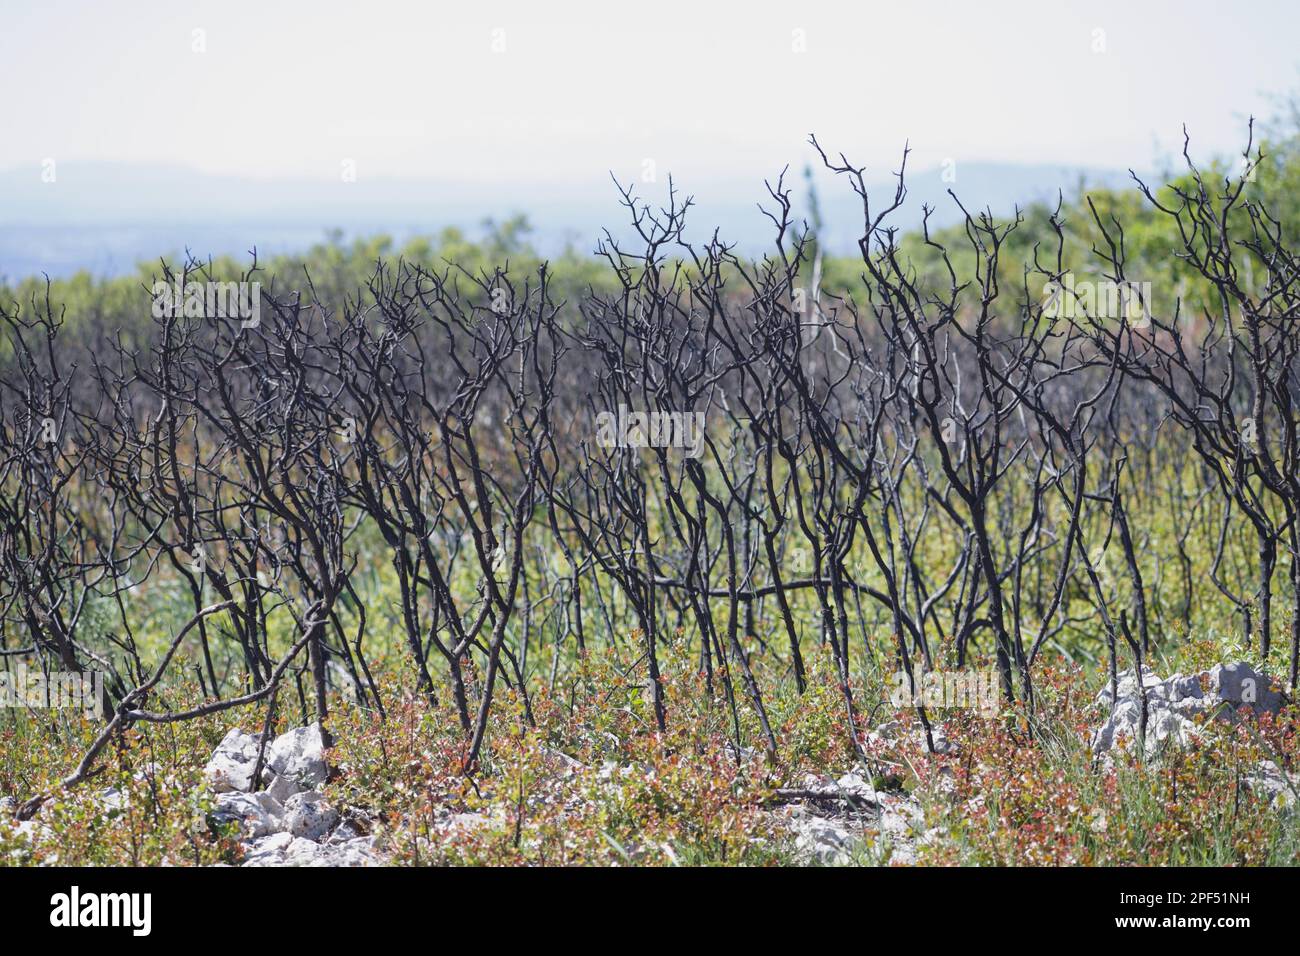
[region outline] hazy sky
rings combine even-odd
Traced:
[[[478,183],[549,182],[559,191],[607,182],[607,171],[639,177],[646,160],[693,183],[745,181],[808,161],[806,133],[881,173],[895,165],[904,140],[912,141],[914,168],[979,159],[1148,168],[1179,142],[1186,121],[1200,153],[1238,149],[1246,113],[1268,114],[1268,96],[1298,86],[1300,4],[1183,2],[972,3],[472,2],[24,2],[0,0],[0,87],[4,100],[0,168],[38,167],[44,158],[183,164],[210,172],[338,180],[343,160],[354,159],[358,177],[417,176]]]

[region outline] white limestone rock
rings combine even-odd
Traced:
[[[244,844],[243,866],[272,866],[283,865],[285,850],[295,841],[291,833],[280,832],[252,840]]]
[[[831,866],[842,866],[851,863],[855,854],[865,846],[861,838],[844,820],[807,814],[797,813],[791,815],[789,825],[795,837],[794,844],[796,856],[802,861]]]
[[[1197,723],[1212,718],[1237,721],[1241,707],[1249,708],[1249,713],[1276,712],[1282,705],[1284,697],[1272,687],[1268,678],[1243,662],[1218,665],[1206,672],[1187,676],[1180,675],[1164,678],[1144,669],[1142,687],[1145,692],[1147,712],[1146,756],[1153,757],[1169,747],[1185,747],[1201,736]],[[1094,733],[1091,744],[1095,753],[1103,753],[1138,739],[1143,701],[1135,673],[1129,670],[1118,675],[1116,701],[1108,681],[1097,697],[1098,704],[1110,709],[1108,718]]]
[[[332,845],[337,845],[345,843],[351,840],[365,836],[362,832],[355,827],[350,821],[344,821],[337,826],[329,835],[325,842]]]
[[[1264,760],[1255,771],[1245,777],[1246,783],[1255,792],[1267,797],[1273,806],[1281,810],[1290,810],[1296,807],[1300,794],[1300,775],[1285,772],[1274,761]]]
[[[856,771],[842,775],[835,783],[836,788],[841,792],[860,801],[874,803],[878,802],[878,795],[872,783]]]
[[[284,807],[266,792],[244,793],[235,791],[218,794],[215,810],[210,813],[210,820],[215,824],[239,822],[245,837],[253,839],[281,832],[286,829]]]
[[[285,828],[295,836],[317,842],[322,841],[339,821],[339,814],[319,792],[308,791],[293,794],[284,805],[284,818]]]
[[[245,844],[245,853],[242,865],[246,867],[311,867],[374,866],[383,865],[385,858],[376,847],[375,837],[369,836],[354,836],[344,840],[322,844],[285,832],[253,840]]]
[[[247,734],[238,728],[232,728],[213,753],[211,758],[204,768],[203,773],[213,790],[219,793],[250,790],[258,753],[259,741],[257,737]]]
[[[282,865],[306,867],[361,866],[381,865],[383,860],[373,847],[371,837],[360,837],[338,845],[319,844],[303,838],[295,838],[283,853]]]
[[[924,814],[919,805],[908,797],[895,797],[883,801],[881,808],[879,822],[880,832],[897,840],[905,839],[910,840],[920,831],[924,823]]]
[[[1269,679],[1243,663],[1218,664],[1209,671],[1210,687],[1220,701],[1230,703],[1236,706],[1249,706],[1256,712],[1277,712],[1283,704],[1282,694],[1273,689]]]
[[[271,772],[263,775],[266,784],[265,791],[282,804],[286,803],[291,796],[300,792],[301,788],[287,777]]]
[[[272,774],[282,776],[295,785],[306,790],[313,790],[325,783],[328,773],[320,727],[315,723],[307,727],[297,728],[277,737],[268,749],[267,767],[263,779],[269,781]]]

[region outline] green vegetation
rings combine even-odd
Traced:
[[[150,712],[169,714],[265,689],[269,696],[179,722],[121,720],[90,774],[64,785],[105,724],[64,710],[0,710],[0,794],[19,802],[48,795],[32,822],[0,818],[0,863],[237,864],[245,852],[231,827],[214,824],[201,767],[230,728],[283,730],[322,717],[334,744],[326,796],[364,824],[397,863],[765,865],[803,861],[786,812],[803,780],[863,771],[878,791],[907,796],[924,816],[906,837],[919,864],[1251,864],[1300,862],[1300,817],[1250,780],[1263,761],[1293,769],[1300,758],[1296,705],[1255,720],[1207,722],[1198,744],[1151,761],[1123,750],[1104,760],[1090,749],[1090,733],[1108,714],[1095,695],[1129,659],[1117,635],[1150,624],[1150,641],[1132,656],[1151,673],[1191,673],[1226,660],[1247,660],[1294,692],[1283,639],[1262,656],[1259,528],[1243,519],[1225,471],[1253,490],[1292,584],[1273,597],[1271,635],[1292,632],[1300,555],[1287,552],[1294,489],[1248,468],[1239,443],[1216,456],[1152,409],[1155,389],[1099,418],[1086,442],[1037,404],[1032,428],[965,434],[1014,473],[976,497],[956,493],[961,471],[939,478],[947,453],[917,403],[851,374],[901,367],[921,335],[880,343],[863,335],[841,368],[823,353],[806,394],[754,375],[768,418],[729,407],[700,466],[648,450],[574,456],[585,406],[625,397],[626,366],[566,365],[559,371],[592,391],[554,407],[555,429],[536,442],[524,390],[545,391],[547,348],[569,335],[603,359],[648,302],[690,326],[694,305],[731,321],[733,352],[801,325],[781,299],[806,262],[634,260],[624,271],[572,251],[543,266],[516,219],[475,244],[453,229],[396,249],[388,238],[330,244],[258,264],[258,277],[278,302],[300,297],[346,330],[309,341],[281,316],[253,335],[155,324],[147,309],[153,266],[121,280],[26,281],[0,292],[7,316],[62,315],[59,341],[85,354],[114,339],[143,355],[189,333],[170,372],[230,351],[198,372],[215,424],[188,409],[130,409],[109,440],[67,469],[24,444],[9,461],[51,463],[57,493],[28,509],[22,468],[4,472],[7,568],[39,563],[22,526],[65,541],[77,612],[74,651],[114,669],[116,703],[146,681],[191,620],[202,618],[147,699]],[[1107,279],[1095,256],[1123,222],[1127,276],[1181,302],[1194,327],[1222,308],[1216,285],[1178,259],[1177,227],[1136,192],[1104,191],[1053,210],[1031,207],[993,259],[981,245],[1000,224],[970,225],[901,240],[899,272],[865,279],[862,261],[826,258],[822,291],[862,311],[839,321],[846,347],[900,273],[930,295],[997,270],[1003,321],[1067,346],[1026,360],[1030,373],[1075,359],[1105,373],[1104,337],[1050,325],[1042,311],[1043,270]],[[895,672],[929,658],[931,669],[999,669],[1008,693],[993,717],[936,709],[927,717],[949,748],[926,747],[919,711],[890,702]],[[1300,240],[1300,154],[1294,134],[1274,133],[1246,191],[1278,220],[1278,248]],[[448,328],[430,347],[446,365],[419,365],[428,414],[399,421],[408,395],[386,393],[421,340],[395,302]],[[447,357],[508,348],[528,359],[491,368],[483,406],[439,405],[458,380]],[[29,639],[51,655],[57,626],[23,610],[21,586],[4,593],[6,667]],[[271,369],[325,368],[327,402],[277,405],[259,388]],[[380,490],[402,489],[425,463],[429,486],[452,488],[437,507],[390,492],[403,521],[378,520],[364,477],[389,466]],[[199,517],[230,530],[211,555],[230,577],[181,562]],[[243,448],[240,417],[209,398],[226,374],[237,376],[261,445]],[[358,451],[332,452],[342,393],[369,412]],[[489,325],[491,289],[549,278],[549,299],[532,285],[511,304],[509,335]],[[639,537],[605,512],[617,474],[632,474]],[[145,491],[121,524],[141,550],[118,564],[121,505],[134,487],[175,492],[162,506]],[[477,618],[480,630],[422,675],[434,635],[453,640]],[[891,834],[867,829],[856,862],[888,862]],[[1276,286],[1279,267],[1241,278],[1248,303]],[[1259,220],[1233,206],[1219,233],[1248,236]],[[836,387],[861,403],[827,425],[823,416]],[[247,263],[223,259],[202,272],[212,279],[249,276]],[[797,408],[792,452],[744,421],[778,432]],[[1008,423],[1029,404],[1017,401],[975,407]],[[1189,173],[1154,194],[1161,204],[1196,184]],[[988,623],[1001,599],[1017,646]],[[760,540],[775,510],[785,519],[767,555]],[[657,339],[636,354],[645,378],[655,370]],[[353,362],[401,355],[367,378]],[[1227,164],[1202,173],[1208,182],[1242,173]],[[1023,649],[1042,634],[1039,669]],[[296,484],[305,505],[273,496]],[[954,363],[937,362],[920,394]],[[22,365],[12,340],[1,365]],[[969,369],[1002,368],[981,353]],[[181,490],[202,502],[186,515]],[[384,313],[372,340],[369,311]],[[262,542],[285,527],[292,541]]]

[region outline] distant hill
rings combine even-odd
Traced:
[[[386,232],[399,240],[457,225],[473,236],[484,221],[525,213],[534,226],[533,241],[542,253],[552,254],[571,244],[579,249],[592,249],[604,226],[623,236],[626,215],[609,180],[578,187],[543,182],[494,185],[360,177],[356,182],[258,179],[208,174],[184,167],[70,162],[58,164],[55,183],[43,182],[39,166],[0,171],[0,278],[13,279],[45,272],[57,277],[85,269],[104,277],[131,272],[137,262],[190,250],[198,256],[244,253],[255,245],[262,255],[300,250],[338,230],[347,238]],[[907,202],[895,221],[908,229],[920,224],[922,203],[936,207],[931,223],[939,228],[959,220],[960,212],[946,192],[951,187],[971,211],[988,206],[997,214],[1008,214],[1016,203],[1053,199],[1059,188],[1070,198],[1081,186],[1124,187],[1129,174],[1115,170],[1000,163],[964,163],[955,168],[956,181],[946,181],[941,167],[909,174]],[[716,227],[745,253],[763,250],[771,229],[755,204],[766,197],[759,179],[751,183],[679,183],[679,188],[696,196],[692,236],[703,240]],[[844,184],[819,175],[818,184],[824,219],[823,239],[830,248],[849,252],[861,230],[860,208]],[[881,174],[873,191],[883,203],[893,196],[893,181]],[[663,183],[641,188],[651,202],[663,201]],[[796,202],[805,200],[803,178],[789,176]]]

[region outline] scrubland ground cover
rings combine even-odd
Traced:
[[[674,192],[654,204],[623,193],[636,248],[607,235],[594,256],[537,262],[512,226],[481,249],[450,233],[395,256],[380,243],[261,264],[166,262],[138,282],[23,283],[0,294],[0,653],[4,671],[95,678],[92,715],[37,699],[0,710],[0,860],[10,863],[216,864],[246,859],[248,835],[222,813],[204,764],[234,726],[269,739],[298,725],[320,724],[331,769],[322,796],[391,863],[741,865],[829,862],[948,864],[1259,864],[1297,861],[1295,691],[1300,660],[1300,358],[1295,137],[1250,146],[1251,169],[1193,167],[1163,187],[1097,195],[1002,221],[976,213],[945,234],[902,235],[889,220],[903,194],[867,198],[861,169],[821,154],[865,208],[861,258],[826,256],[779,179],[768,187],[774,246],[764,259],[741,258],[717,236],[700,245],[683,238],[690,203]],[[1132,725],[1136,746],[1098,748],[1093,731],[1122,710],[1149,714],[1147,690],[1121,701],[1121,675],[1193,675],[1227,661],[1248,663],[1280,706],[1206,715],[1190,733],[1164,714]],[[988,675],[987,694],[960,702],[926,696],[930,675]],[[216,282],[239,282],[237,309],[213,314],[203,292]]]

